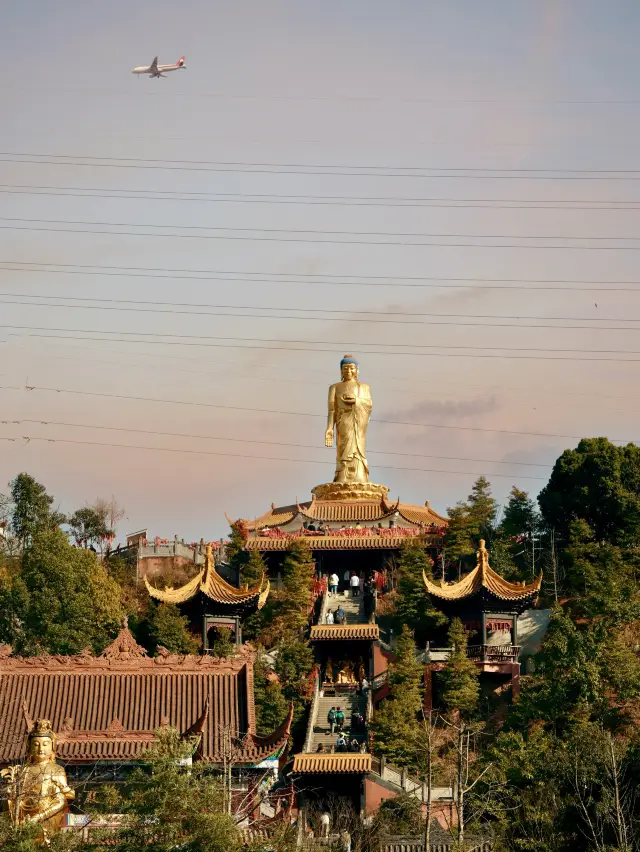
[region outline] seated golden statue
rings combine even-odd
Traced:
[[[75,797],[74,791],[68,786],[65,769],[55,761],[56,737],[48,720],[37,720],[28,736],[26,764],[8,767],[0,772],[0,777],[4,783],[11,821],[15,825],[33,822],[41,824],[45,843],[48,844],[51,836],[61,828],[67,803]]]
[[[354,677],[353,666],[351,662],[347,662],[344,666],[339,672],[337,682],[340,684],[353,684],[356,682]]]

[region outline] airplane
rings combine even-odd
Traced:
[[[177,63],[169,65],[158,65],[158,58],[157,55],[149,66],[139,66],[132,69],[132,73],[138,75],[145,74],[152,78],[156,77],[157,78],[166,76],[163,72],[174,71],[180,69],[186,70],[185,59],[183,55]]]

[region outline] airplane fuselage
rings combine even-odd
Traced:
[[[151,65],[134,67],[131,72],[136,75],[147,75],[150,77],[159,77],[168,72],[179,70],[186,70],[184,58],[181,58],[177,63],[168,65],[158,65],[155,61]]]

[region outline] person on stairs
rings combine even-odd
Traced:
[[[339,578],[335,572],[330,575],[329,582],[329,592],[331,596],[337,594],[338,590]]]
[[[351,590],[352,597],[356,597],[359,596],[360,583],[360,579],[358,575],[354,573],[350,580]]]
[[[327,715],[327,720],[329,724],[331,734],[335,734],[336,716],[336,712],[335,707],[331,707]]]
[[[339,734],[342,734],[343,728],[344,728],[345,716],[343,711],[340,706],[336,707],[335,719],[336,727]]]

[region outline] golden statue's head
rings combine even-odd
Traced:
[[[36,721],[32,729],[28,735],[28,761],[34,763],[41,763],[55,759],[56,741],[56,737],[48,720],[41,719]]]
[[[342,359],[340,363],[342,381],[350,381],[357,380],[359,373],[359,368],[357,359],[352,355],[346,354]]]

